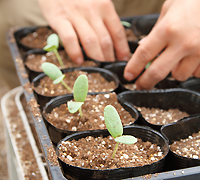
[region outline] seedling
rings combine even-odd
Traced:
[[[73,90],[73,94],[74,98],[75,101],[68,101],[67,106],[68,104],[68,108],[70,113],[74,113],[78,111],[79,109],[79,113],[81,117],[83,116],[81,108],[82,104],[83,105],[87,95],[88,89],[88,79],[86,75],[83,74],[79,76],[76,80],[74,84]]]
[[[117,143],[115,147],[115,149],[112,155],[112,157],[113,159],[115,155],[118,148],[119,143],[128,144],[133,144],[137,142],[137,138],[133,137],[135,136],[127,135],[123,135],[123,128],[120,117],[116,109],[111,105],[107,105],[104,110],[104,118],[106,126],[109,132],[113,138],[114,138]]]
[[[45,74],[50,77],[53,81],[53,85],[54,84],[62,83],[67,90],[70,91],[71,94],[72,92],[71,88],[62,80],[66,77],[65,76],[62,72],[57,66],[52,63],[46,62],[44,62],[41,66]]]
[[[54,33],[50,35],[49,36],[47,39],[47,45],[42,49],[49,52],[54,52],[54,53],[56,56],[58,60],[61,67],[64,68],[64,65],[60,56],[58,52],[59,42],[59,38],[57,34]]]
[[[121,21],[121,24],[126,27],[129,28],[131,27],[131,23],[130,23],[126,21]]]

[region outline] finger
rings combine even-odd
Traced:
[[[196,78],[200,78],[200,64],[199,64],[193,74],[193,76],[198,77]]]
[[[135,79],[143,70],[148,62],[149,62],[154,58],[164,49],[167,44],[162,34],[163,33],[156,33],[159,32],[159,27],[150,32],[150,33],[145,39],[138,47],[133,55],[127,64],[124,71],[124,78],[130,81],[131,80]]]
[[[156,58],[153,62],[138,79],[136,82],[137,89],[141,89],[139,90],[146,89],[150,89],[154,87],[158,82],[162,80],[169,74],[171,70],[182,58],[182,54],[178,51],[174,52],[174,47],[168,47],[170,48],[166,48],[161,54],[161,55]]]
[[[94,14],[93,16],[89,18],[89,21],[91,25],[96,33],[99,39],[100,44],[105,60],[112,61],[114,61],[115,60],[114,49],[112,41],[112,39],[102,20],[99,16],[97,16]]]
[[[128,44],[127,38],[126,37],[125,30],[121,23],[120,19],[115,10],[114,6],[111,4],[107,5],[109,6],[104,6],[106,7],[103,16],[104,22],[111,36],[112,40],[113,41],[116,54],[117,59],[120,60],[128,61],[130,58],[130,50]]]
[[[176,66],[172,71],[172,75],[176,80],[180,81],[184,81],[188,79],[195,71],[199,64],[199,58],[197,57],[191,56],[187,56],[189,57],[184,57]]]
[[[101,48],[99,40],[96,34],[89,23],[81,16],[75,16],[77,17],[72,19],[73,25],[80,39],[82,45],[88,57],[89,56],[91,58],[102,61],[105,61],[105,59],[102,51]]]
[[[57,32],[60,37],[66,52],[73,61],[79,64],[83,63],[83,57],[79,42],[76,34],[71,24],[68,20],[59,20],[55,22],[54,23],[52,26],[53,29]],[[66,30],[67,28],[67,32],[66,34]]]

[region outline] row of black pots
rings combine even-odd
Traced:
[[[169,89],[167,90],[143,91],[126,91],[118,94],[117,97],[118,102],[130,113],[132,117],[136,119],[134,123],[135,124],[149,127],[159,132],[164,124],[162,125],[152,124],[147,121],[137,108],[138,107],[153,108],[157,108],[165,110],[174,109],[178,109],[186,112],[190,115],[200,114],[200,94],[193,91],[188,90],[184,89]],[[57,144],[59,140],[68,135],[76,132],[74,131],[70,131],[59,129],[54,126],[47,121],[45,117],[45,113],[50,113],[55,107],[59,107],[62,104],[66,103],[74,98],[72,94],[66,94],[68,95],[59,96],[50,100],[46,105],[43,110],[43,116],[46,122],[49,133],[52,140],[54,144]]]
[[[146,174],[150,174],[177,169],[192,167],[200,165],[200,159],[189,158],[181,156],[173,152],[169,147],[174,141],[178,141],[186,138],[194,133],[198,133],[200,130],[200,115],[194,115],[187,117],[180,120],[178,122],[162,126],[161,133],[160,133],[147,127],[135,125],[132,125],[128,127],[124,127],[124,134],[132,135],[138,138],[142,139],[142,141],[148,141],[159,146],[162,150],[164,157],[160,160],[154,163],[147,165],[136,167],[121,168],[104,170],[100,170],[88,169],[80,167],[70,165],[66,163],[59,158],[59,152],[58,150],[60,146],[62,141],[70,141],[74,139],[77,140],[84,137],[89,136],[97,137],[101,135],[105,137],[109,135],[108,131],[102,130],[92,131],[94,132],[88,131],[80,132],[67,136],[58,143],[56,150],[58,157],[63,173],[66,178],[73,179],[96,179],[97,176],[99,180],[100,179],[119,179],[128,178],[145,175]]]
[[[109,82],[113,81],[115,85],[115,86],[112,91],[104,92],[97,92],[99,93],[103,93],[118,92],[119,86],[119,81],[117,76],[112,72],[108,70],[102,68],[94,67],[82,67],[78,68],[71,68],[63,69],[62,72],[65,73],[72,72],[76,70],[79,71],[87,72],[88,74],[93,73],[98,73],[103,77]],[[41,109],[43,109],[43,108],[47,102],[48,102],[53,98],[58,97],[56,96],[46,96],[42,95],[35,91],[34,92],[35,96],[37,101],[40,106]],[[41,79],[43,79],[47,75],[43,73],[37,76],[33,79],[32,83],[34,87],[37,87]]]
[[[65,104],[69,101],[73,99],[73,95],[71,94],[65,94],[67,95],[59,96],[50,100],[46,105],[43,110],[42,114],[43,118],[45,121],[50,137],[53,143],[56,144],[62,139],[66,136],[78,132],[76,131],[72,131],[61,129],[56,127],[47,121],[46,114],[50,113],[54,108],[59,107],[63,104]],[[130,114],[135,120],[132,124],[134,124],[138,121],[139,117],[139,112],[132,106],[129,103],[125,102],[117,96],[117,100],[125,110],[129,112]],[[88,95],[97,95],[100,93],[88,93]],[[104,94],[108,94],[110,93],[106,93]],[[90,131],[91,132],[94,130]]]
[[[24,51],[35,50],[42,50],[42,48],[34,48],[30,46],[23,44],[23,42],[21,40],[22,38],[27,36],[28,34],[33,33],[38,29],[42,27],[40,26],[35,26],[31,27],[28,27],[20,29],[19,30],[15,32],[15,38],[19,47],[21,47]],[[139,38],[138,40],[130,41],[128,41],[129,48],[131,53],[134,53],[136,49],[138,46],[138,42]],[[90,59],[92,58],[88,57],[83,49],[82,45],[80,44],[81,47],[84,55],[87,58],[85,59]],[[52,29],[49,26],[43,26],[42,28]],[[62,45],[60,45],[59,49],[63,49]]]

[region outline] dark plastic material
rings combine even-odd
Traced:
[[[64,95],[53,99],[49,102],[48,102],[44,108],[43,113],[42,113],[51,139],[54,144],[56,144],[67,135],[69,135],[77,132],[79,131],[72,131],[60,129],[54,126],[46,120],[45,115],[46,114],[51,112],[55,107],[59,107],[62,104],[64,104],[73,99],[73,96],[71,95]],[[137,110],[128,103],[122,102],[123,101],[119,98],[118,97],[118,102],[123,106],[125,110],[129,112],[132,117],[135,118],[135,122],[134,123],[138,120],[139,116],[139,114]]]
[[[173,88],[175,89],[158,90],[146,91],[128,91],[118,94],[121,99],[130,103],[134,106],[150,108],[159,108],[165,110],[167,110],[171,108],[176,108],[180,110],[180,111],[184,111],[188,113],[190,115],[196,114],[200,112],[200,94],[196,92],[190,90],[178,88]],[[163,125],[157,125],[149,123],[140,113],[140,117],[138,123],[148,126],[154,129],[160,131],[161,126]]]
[[[44,72],[42,72],[33,70],[28,67],[24,64],[25,67],[29,76],[29,79],[31,83],[33,79],[40,74]],[[45,53],[47,52],[41,49],[32,49],[34,50],[29,50],[25,55],[23,58],[23,61],[25,64],[27,56],[30,54],[41,54],[39,55],[43,54],[47,54]]]
[[[48,26],[32,26],[30,27],[22,28],[15,32],[15,38],[18,45],[26,51],[34,49],[37,49],[23,44],[21,41],[22,38],[26,36],[28,35],[26,34],[32,33],[37,30],[37,29],[42,27],[46,27],[50,29],[52,29]]]
[[[125,67],[127,63],[128,62],[115,62],[117,63],[112,63],[108,65],[103,66],[103,68],[104,68],[111,71],[117,75],[120,81],[120,85],[118,90],[119,92],[128,91],[132,89],[128,89],[123,85],[130,84],[134,84],[137,79],[140,75],[135,79],[131,81],[127,81],[123,76]],[[179,81],[175,80],[171,78],[171,75],[168,75],[165,79],[161,81],[157,84],[156,84],[155,88],[160,89],[179,88],[180,87],[179,85]]]
[[[178,122],[166,125],[161,128],[161,133],[168,138],[169,142],[169,144],[171,144],[175,141],[180,141],[178,140],[188,138],[188,136],[193,134],[194,133],[198,133],[200,130],[200,114],[196,115],[194,115],[184,118]],[[170,151],[169,155],[170,159],[168,158],[169,165],[175,169],[179,169],[184,168],[198,166],[200,165],[200,159],[195,159],[181,156],[177,154],[176,154],[170,150]]]
[[[180,83],[180,87],[187,89],[189,89],[195,91],[200,92],[200,78],[191,78],[185,81]]]
[[[115,92],[118,89],[119,85],[119,81],[116,75],[110,71],[107,70],[102,68],[96,67],[81,67],[79,68],[71,68],[63,69],[62,72],[64,73],[71,72],[75,70],[86,71],[84,72],[93,73],[100,73],[106,80],[110,82],[110,81],[114,81],[115,85],[115,87],[113,91],[109,91],[111,92]],[[38,103],[40,104],[41,110],[45,105],[45,104],[53,98],[58,97],[56,96],[46,96],[39,94],[35,91],[34,92],[34,93]],[[42,78],[46,77],[47,76],[43,73],[34,78],[32,82],[35,88],[37,86]],[[100,93],[109,93],[107,92],[97,92]]]
[[[85,179],[90,180],[97,179],[95,178],[98,174],[98,179],[101,180],[106,180],[104,179],[113,180],[117,180],[125,178],[129,178],[137,176],[142,176],[142,175],[154,173],[162,171],[164,165],[165,157],[164,158],[157,162],[147,165],[136,167],[121,168],[105,170],[100,170],[88,169],[74,166],[67,164],[58,158],[61,165],[61,167],[65,177],[70,178],[68,179],[74,178],[78,180],[79,179]],[[134,126],[130,127],[125,127],[124,130],[124,134],[132,135],[143,140],[144,141],[149,141],[160,146],[163,152],[164,156],[165,156],[166,156],[169,150],[168,144],[167,142],[161,134],[157,132],[147,128],[138,126]],[[64,141],[76,139],[77,140],[86,137],[90,135],[94,137],[99,137],[97,136],[103,135],[103,137],[105,137],[109,135],[108,131],[97,131],[95,132],[85,131],[68,136],[62,140]],[[58,150],[60,143],[59,143],[57,147],[56,152],[59,158],[59,154]]]
[[[32,117],[36,130],[36,136],[37,136],[41,146],[43,156],[48,170],[48,175],[49,179],[54,180],[69,180],[63,176],[61,166],[53,163],[48,159],[49,155],[49,147],[52,147],[52,141],[50,137],[43,118],[42,117],[40,111],[35,112],[35,108],[29,107],[32,113]],[[16,35],[21,29],[15,27],[11,27],[8,31],[6,35],[7,40],[10,50],[21,84],[24,88],[24,92],[27,102],[32,102],[35,98],[33,93],[30,88],[26,88],[30,81],[29,81],[27,72],[23,65],[22,57],[26,52],[26,50],[16,42]],[[146,179],[153,180],[163,180],[163,179],[167,180],[171,179],[176,180],[189,180],[193,179],[198,180],[200,179],[200,165],[195,167],[189,167],[182,169],[169,169],[169,172],[165,167],[163,171],[155,174],[148,175]],[[138,21],[146,19],[147,25],[150,21],[147,20],[153,15],[146,15],[142,16],[126,17],[121,19],[130,22],[134,19],[138,19]],[[146,178],[142,176],[135,177],[126,179],[127,180],[143,180]],[[196,98],[196,94],[194,92],[194,99]],[[191,106],[190,100],[188,106]],[[26,27],[22,29],[27,29]],[[33,28],[35,27],[30,27]],[[67,29],[66,32],[67,34]],[[170,157],[169,160],[170,162]]]
[[[131,21],[132,25],[133,32],[134,32],[136,36],[140,39],[142,36],[147,35],[148,35],[151,30],[155,24],[159,16],[159,14],[152,14],[147,17],[143,16],[139,16],[135,18]]]

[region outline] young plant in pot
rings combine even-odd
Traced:
[[[34,91],[37,98],[38,102],[42,103],[41,106],[42,107],[51,99],[58,96],[70,93],[62,84],[53,84],[53,80],[48,76],[53,72],[60,75],[62,72],[65,77],[63,80],[72,90],[75,81],[79,75],[84,74],[88,75],[89,91],[88,89],[89,92],[102,93],[106,93],[115,91],[118,87],[119,85],[119,81],[116,75],[113,73],[109,71],[102,68],[95,67],[91,67],[71,68],[65,69],[61,71],[60,72],[59,68],[54,65],[50,63],[43,63],[42,67],[50,66],[52,67],[46,68],[45,73],[41,74],[35,78],[34,78],[32,82]]]
[[[59,38],[57,34],[54,33],[50,35],[47,39],[47,45],[42,49],[49,52],[53,52],[55,54],[58,61],[62,69],[63,68],[65,67],[63,62],[58,52],[59,42]]]
[[[77,133],[67,136],[58,143],[56,150],[61,167],[65,177],[71,179],[71,178],[80,179],[110,179],[108,180],[117,179],[121,179],[134,177],[143,175],[162,171],[165,159],[169,149],[167,142],[161,134],[149,128],[138,126],[132,126],[124,128],[122,126],[119,114],[113,106],[109,105],[105,107],[104,113],[104,117],[108,131],[107,130],[87,131]]]
[[[116,93],[108,93],[104,94],[100,93],[87,93],[88,85],[88,80],[86,75],[80,75],[77,79],[74,84],[73,91],[73,96],[72,94],[60,96],[51,100],[51,101],[46,104],[43,111],[43,116],[47,125],[48,130],[53,143],[56,144],[63,138],[67,135],[72,134],[78,131],[85,131],[89,130],[93,131],[99,129],[104,129],[106,128],[104,119],[103,114],[104,107],[109,104],[113,104],[119,112],[124,126],[132,124],[136,121],[139,116],[137,110],[133,108],[127,103],[125,103],[121,100],[117,99]]]
[[[47,45],[42,49],[44,50],[39,49],[31,50],[27,52],[24,58],[25,65],[28,71],[29,75],[30,81],[32,81],[34,77],[35,77],[43,72],[41,65],[45,62],[49,62],[54,64],[60,68],[61,69],[67,68],[86,67],[96,67],[100,66],[100,63],[92,61],[93,60],[87,60],[85,59],[83,63],[81,65],[76,63],[77,62],[72,61],[63,48],[60,48],[59,42],[59,38],[57,34],[53,33],[47,38]]]

